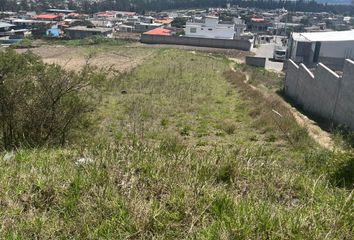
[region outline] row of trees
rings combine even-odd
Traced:
[[[142,12],[149,10],[160,11],[170,9],[202,8],[211,7],[225,7],[227,3],[234,5],[238,5],[242,7],[254,7],[268,9],[284,8],[293,11],[330,12],[348,14],[354,14],[353,8],[343,5],[330,5],[317,3],[315,0],[299,0],[295,1],[291,0],[103,0],[99,1],[85,0],[76,1],[72,0],[67,1],[57,0],[38,0],[34,3],[28,0],[23,0],[19,1],[15,0],[0,0],[0,10],[10,10],[14,11],[23,10],[33,10],[40,11],[49,8],[67,8],[90,13],[107,10],[122,10]]]

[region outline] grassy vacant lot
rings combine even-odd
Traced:
[[[244,82],[245,78],[239,71],[229,71],[230,62],[225,58],[202,54],[195,54],[179,50],[161,50],[156,51],[156,56],[133,70],[108,80],[103,84],[99,106],[92,114],[92,125],[80,134],[80,139],[70,144],[65,148],[29,150],[19,149],[12,160],[0,160],[0,238],[15,239],[187,239],[353,239],[354,214],[351,172],[353,165],[351,150],[339,152],[329,152],[316,145],[307,135],[306,130],[298,127],[292,116],[276,97],[264,97]]]

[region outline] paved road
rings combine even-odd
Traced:
[[[273,42],[265,44],[261,44],[258,48],[254,48],[252,51],[257,55],[254,56],[261,57],[265,57],[267,58],[266,65],[266,69],[275,71],[280,72],[281,72],[283,67],[283,63],[282,62],[278,62],[272,61],[274,48],[277,45],[281,45],[281,39],[279,38],[277,38],[277,43]]]

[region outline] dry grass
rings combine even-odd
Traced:
[[[264,92],[254,88],[246,83],[246,76],[241,72],[237,72],[229,71],[225,73],[225,78],[235,87],[236,87],[246,101],[250,106],[250,115],[254,120],[253,124],[257,129],[261,129],[262,132],[271,134],[267,137],[274,140],[281,137],[294,147],[314,147],[312,142],[305,129],[299,126],[293,115],[289,109],[277,95]]]
[[[321,149],[308,138],[305,131],[299,128],[276,98],[263,96],[243,82],[244,76],[240,73],[228,72],[229,64],[225,58],[194,54],[178,50],[163,50],[157,57],[133,70],[106,83],[106,88],[102,90],[102,105],[92,116],[96,122],[92,132],[82,133],[82,140],[71,145],[64,149],[18,150],[12,160],[0,161],[0,213],[1,219],[0,232],[1,238],[14,239],[36,238],[54,239],[270,239],[353,239],[353,195],[348,188],[339,188],[332,179],[340,165],[345,171],[349,153],[340,155]],[[279,120],[274,114],[273,109],[282,116]],[[81,162],[76,161],[84,156]]]
[[[64,45],[42,45],[38,47],[30,50],[42,57],[43,61],[50,64],[54,63],[62,66],[67,70],[71,70],[78,71],[88,63],[93,66],[100,68],[109,69],[116,72],[122,72],[129,71],[142,63],[147,59],[151,57],[158,52],[158,49],[137,48],[133,48],[128,45],[119,46],[111,45],[78,46]],[[17,52],[23,52],[28,50],[22,49],[17,49]]]

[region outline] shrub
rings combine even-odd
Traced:
[[[223,121],[219,127],[222,130],[229,135],[231,135],[235,133],[237,127],[235,123],[229,120],[224,120],[226,121]]]
[[[31,39],[25,38],[15,44],[10,47],[17,49],[18,48],[31,48],[33,45],[33,41]]]
[[[0,90],[0,124],[2,147],[8,149],[21,146],[33,147],[37,146],[63,144],[66,142],[69,132],[76,127],[84,115],[91,107],[88,99],[88,95],[93,75],[90,71],[90,67],[85,67],[80,73],[67,72],[57,65],[49,65],[42,62],[39,57],[30,52],[23,54],[18,54],[12,49],[0,53],[0,71],[1,75]]]

